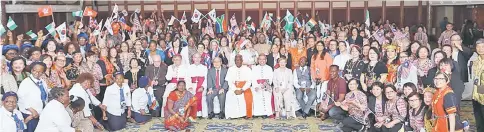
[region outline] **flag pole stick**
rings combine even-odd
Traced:
[[[51,14],[52,18],[52,22],[54,22],[55,23],[53,10],[52,12],[52,16]],[[50,8],[52,9],[51,5]]]

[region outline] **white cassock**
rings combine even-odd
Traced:
[[[191,57],[189,55],[188,50],[189,52],[188,46],[184,46],[186,47],[183,47],[180,53],[182,57],[182,65],[188,65],[186,66],[190,65],[190,61]]]
[[[189,75],[191,79],[191,81],[187,87],[187,91],[188,89],[196,98],[197,96],[197,105],[201,105],[202,107],[202,111],[198,111],[197,114],[197,116],[208,117],[208,108],[206,100],[207,84],[207,74],[208,70],[206,66],[201,64],[196,65],[194,64],[193,64],[189,66]],[[197,95],[197,89],[203,87],[204,89],[201,93],[200,91]]]
[[[278,112],[287,112],[287,116],[296,117],[295,112],[298,104],[296,100],[295,93],[293,86],[293,75],[291,69],[285,68],[287,67],[284,67],[276,69],[275,68],[273,81],[274,87],[274,97],[275,111]]]
[[[272,92],[272,87],[269,86],[272,84],[273,75],[273,71],[271,67],[267,65],[261,66],[262,65],[252,66],[252,86],[253,104],[254,108],[253,115],[256,116],[269,116],[273,114],[271,102]],[[269,85],[268,89],[265,89],[264,87],[265,82]],[[255,90],[258,89],[260,90]]]
[[[54,99],[49,102],[44,109],[44,110],[40,115],[39,119],[40,119],[36,129],[35,132],[74,132],[75,130],[71,125],[72,121],[70,116],[63,104],[58,101]]]
[[[242,88],[244,91],[248,89],[250,90],[251,80],[251,75],[248,73],[251,73],[251,69],[244,65],[239,68],[240,67],[234,66],[229,68],[225,79],[228,83],[229,87],[229,89],[226,94],[225,113],[225,115],[227,119],[232,118],[239,118],[245,116],[246,116],[246,102],[244,97],[244,93],[239,95],[235,95],[235,90],[239,89],[236,86],[236,82],[242,82],[246,81]]]
[[[191,79],[189,76],[189,72],[193,72],[194,71],[189,71],[188,65],[183,65],[183,64],[177,67],[173,64],[168,67],[168,68],[166,76],[165,76],[168,82],[165,91],[163,95],[163,103],[161,108],[163,108],[161,114],[162,115],[164,115],[164,108],[166,104],[167,98],[169,96],[170,92],[176,89],[176,83],[179,81],[184,80],[186,83],[186,87],[188,91],[188,87],[191,81]]]
[[[258,57],[258,54],[256,50],[243,49],[245,50],[241,50],[239,54],[242,55],[244,61],[243,62],[244,65],[252,66],[255,65]]]

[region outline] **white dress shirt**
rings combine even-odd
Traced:
[[[46,106],[44,111],[40,114],[39,122],[35,131],[36,132],[73,132],[76,130],[72,127],[71,126],[72,120],[64,105],[58,101],[54,99],[49,102]]]
[[[121,87],[120,87],[115,83],[106,88],[105,94],[104,97],[102,104],[106,105],[107,109],[107,113],[108,112],[113,115],[117,116],[121,116],[125,111],[126,110],[122,108],[121,103],[120,97],[121,99],[120,92]],[[123,94],[125,99],[126,109],[128,106],[132,106],[131,102],[131,98],[130,89],[127,83],[123,83],[122,85],[123,90]]]
[[[42,112],[43,108],[43,103],[41,99],[41,92],[39,88],[36,83],[39,81],[42,81],[43,86],[48,98],[49,89],[47,83],[43,80],[39,80],[33,77],[33,75],[30,75],[30,76],[26,78],[20,83],[19,88],[17,92],[18,98],[18,104],[19,110],[23,113],[27,114],[31,114],[31,112],[27,110],[32,107],[36,112],[40,114]]]
[[[350,54],[346,53],[342,53],[338,55],[334,58],[333,63],[333,64],[338,66],[339,68],[339,70],[344,70],[346,63],[351,57]]]
[[[293,82],[294,88],[298,89],[302,87],[302,86],[299,85],[298,75],[297,72],[297,68],[295,69],[293,71],[293,78],[294,78]],[[309,66],[306,66],[302,67],[297,67],[300,69],[301,69],[302,72],[305,72],[307,70],[311,70],[307,67]],[[308,88],[313,89],[315,88],[315,84],[316,84],[311,78],[311,86]]]
[[[132,108],[131,110],[138,113],[142,113],[139,111],[142,109],[144,109],[146,113],[147,110],[149,113],[149,109],[148,106],[149,102],[153,102],[156,98],[154,97],[153,90],[150,86],[148,89],[149,89],[148,91],[144,88],[137,88],[137,89],[133,91],[132,96]],[[151,100],[148,100],[148,93],[150,97],[151,95]]]
[[[85,101],[85,106],[83,110],[84,116],[87,117],[91,116],[92,115],[91,111],[89,107],[89,103],[90,105],[91,103],[96,106],[99,106],[101,103],[95,96],[94,97],[90,91],[91,90],[86,90],[79,84],[81,83],[75,83],[69,92],[69,95],[72,95],[77,96],[81,98]]]
[[[17,130],[16,123],[12,115],[14,112],[19,120],[20,119],[23,123],[24,120],[21,112],[16,109],[14,109],[13,113],[5,109],[7,108],[1,107],[0,110],[0,132],[16,132]],[[27,126],[24,122],[24,129],[27,129]]]

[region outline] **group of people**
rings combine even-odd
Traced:
[[[227,32],[215,34],[212,20],[205,19],[198,23],[178,23],[168,25],[162,14],[153,13],[152,17],[140,20],[145,24],[140,27],[134,26],[130,29],[123,29],[115,19],[113,23],[113,34],[103,31],[96,37],[88,26],[83,26],[78,20],[70,24],[67,41],[62,41],[57,37],[39,32],[37,40],[29,40],[20,35],[15,38],[11,31],[4,37],[0,77],[2,104],[0,111],[0,131],[25,131],[32,132],[77,131],[90,132],[96,129],[113,131],[122,130],[128,122],[143,124],[155,117],[163,117],[165,128],[172,131],[184,130],[199,118],[237,119],[270,118],[280,120],[305,119],[314,115],[322,120],[330,118],[344,131],[433,131],[462,131],[469,124],[460,120],[460,103],[464,89],[464,82],[473,81],[473,107],[477,125],[484,122],[484,77],[484,38],[464,44],[459,34],[449,22],[438,40],[438,48],[430,49],[426,29],[422,26],[397,28],[396,24],[380,20],[368,25],[358,22],[327,24],[320,22],[315,26],[296,26],[292,31],[284,30],[278,21],[271,26],[258,29],[244,28],[246,22],[231,26]],[[468,45],[475,45],[477,54],[474,61],[469,62],[473,53]],[[484,131],[484,127],[476,125],[478,131]]]

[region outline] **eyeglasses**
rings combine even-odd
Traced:
[[[434,80],[446,80],[446,78],[436,78],[438,77],[434,78]]]

